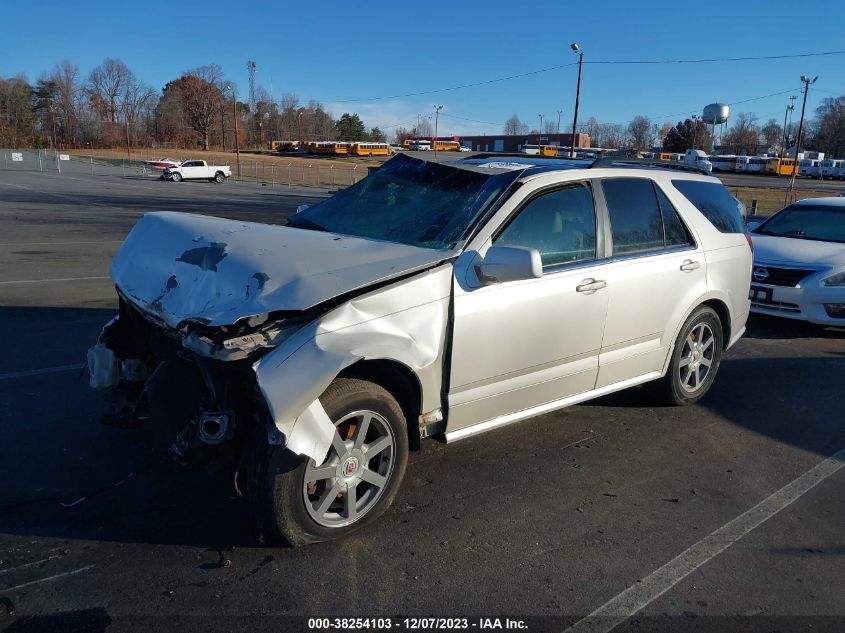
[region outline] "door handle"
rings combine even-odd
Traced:
[[[576,291],[583,293],[591,293],[606,287],[606,281],[602,280],[596,280],[592,278],[587,278],[582,281],[580,285],[576,286]]]
[[[687,259],[680,265],[680,270],[686,272],[690,272],[696,270],[701,266],[700,262]]]

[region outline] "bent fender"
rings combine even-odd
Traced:
[[[293,451],[313,458],[318,465],[324,461],[330,446],[334,427],[317,399],[342,370],[361,360],[390,360],[403,364],[415,374],[420,383],[422,412],[440,407],[444,347],[451,290],[452,265],[446,264],[348,301],[299,331],[283,344],[255,363],[253,367],[258,385],[267,403],[275,427],[269,430],[270,443],[284,443]]]

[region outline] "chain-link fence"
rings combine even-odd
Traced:
[[[255,160],[245,156],[239,163],[224,162],[231,170],[233,181],[252,182],[262,186],[279,187],[303,186],[336,189],[354,184],[367,175],[369,167],[358,164],[341,164],[325,160]],[[106,157],[82,153],[65,154],[51,150],[0,150],[2,157],[0,168],[8,170],[33,171],[59,173],[71,171],[78,174],[105,175],[157,178],[163,173],[145,162],[159,159],[140,155],[132,156],[131,160],[126,157]]]

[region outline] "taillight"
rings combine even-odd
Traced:
[[[747,232],[746,231],[745,236],[752,254],[752,256],[754,252],[754,248],[752,239],[749,233]]]

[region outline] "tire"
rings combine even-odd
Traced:
[[[701,399],[707,392],[713,383],[719,367],[723,348],[723,332],[721,322],[716,312],[707,306],[700,306],[690,316],[684,324],[674,344],[671,361],[666,374],[656,385],[660,399],[668,404],[678,406],[693,404]]]
[[[172,173],[170,179],[173,182],[177,182],[177,183],[183,180],[182,176],[178,173]]]
[[[260,532],[267,541],[283,541],[296,546],[339,538],[370,525],[391,505],[400,487],[408,461],[407,421],[398,402],[386,389],[369,381],[342,378],[334,381],[319,398],[329,417],[339,429],[325,462],[317,467],[312,459],[296,455],[282,446],[269,446],[262,437],[255,473],[253,501]],[[355,503],[351,505],[350,491],[355,491]]]
[[[225,178],[224,174],[221,172],[217,172],[213,180],[217,183],[220,184],[224,182]]]

